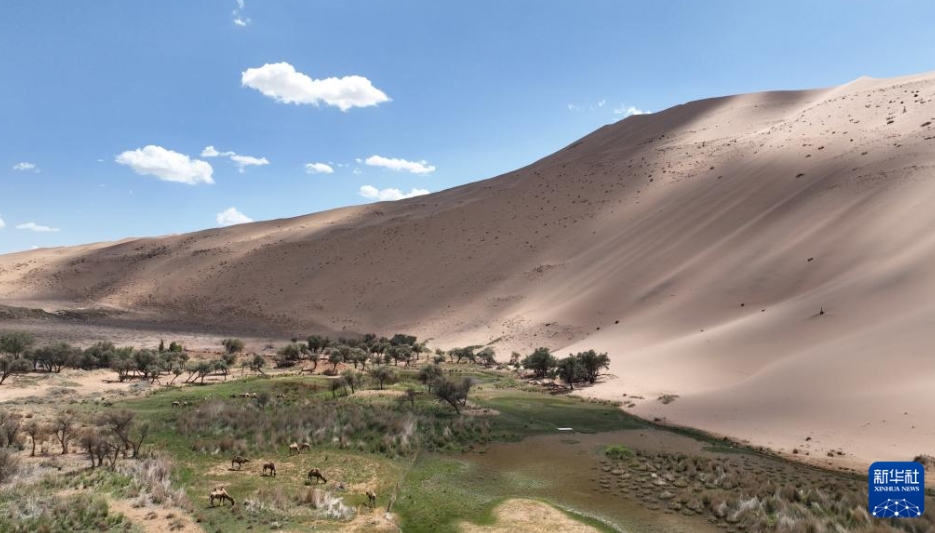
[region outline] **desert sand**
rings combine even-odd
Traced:
[[[411,332],[439,347],[493,342],[501,357],[543,345],[565,353],[592,348],[610,352],[612,376],[582,393],[620,401],[639,394],[633,412],[783,450],[809,449],[812,459],[857,465],[935,452],[935,359],[932,348],[935,313],[935,73],[894,79],[862,78],[836,88],[749,94],[697,101],[611,124],[527,167],[491,179],[408,200],[344,208],[297,218],[254,223],[181,235],[0,255],[0,304],[46,309],[107,308],[106,328],[178,328],[271,336]],[[666,406],[654,399],[663,393],[680,396]],[[76,322],[63,320],[47,332],[70,329]],[[825,457],[827,450],[844,450],[845,456]]]

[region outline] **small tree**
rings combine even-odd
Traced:
[[[374,366],[369,372],[371,378],[378,382],[380,390],[384,390],[384,383],[392,383],[396,381],[397,377],[395,372],[387,366]]]
[[[228,338],[221,341],[221,343],[225,349],[228,354],[235,354],[240,352],[244,350],[245,344],[242,340],[234,338]]]
[[[23,432],[30,436],[32,443],[30,456],[34,458],[37,441],[44,437],[46,428],[35,419],[30,419],[23,427]]]
[[[277,351],[276,365],[281,368],[294,366],[301,359],[302,353],[301,347],[295,343],[290,343]]]
[[[417,376],[419,381],[425,385],[431,394],[435,381],[444,376],[444,373],[440,366],[436,364],[431,365],[426,365],[420,369]]]
[[[497,364],[495,356],[495,352],[494,348],[490,347],[486,347],[477,353],[476,357],[478,361],[486,367],[489,367]]]
[[[557,367],[559,376],[569,385],[571,389],[574,389],[574,383],[584,378],[586,374],[584,366],[578,358],[573,356],[569,356],[559,361]]]
[[[338,378],[329,380],[329,388],[332,394],[333,398],[336,398],[336,394],[338,390],[346,389],[346,382],[341,378]]]
[[[550,370],[554,368],[556,364],[556,360],[548,348],[540,347],[535,350],[532,354],[528,356],[523,360],[522,365],[525,369],[532,370],[536,378],[542,378],[546,376]]]
[[[407,387],[404,392],[404,393],[400,398],[400,402],[408,401],[413,409],[414,407],[415,399],[420,393],[411,387]]]
[[[32,334],[24,332],[11,332],[0,336],[0,353],[10,354],[14,359],[18,359],[35,344],[35,338]]]
[[[608,353],[598,353],[593,350],[587,350],[589,351],[577,353],[576,357],[581,363],[584,369],[585,379],[591,383],[595,383],[599,375],[601,369],[609,369],[609,360]]]
[[[28,361],[21,359],[17,359],[10,355],[3,356],[0,356],[0,384],[3,384],[7,378],[14,374],[28,372],[30,368]]]
[[[254,354],[253,358],[249,362],[248,364],[251,371],[263,374],[265,374],[262,369],[265,366],[266,362],[262,355]]]
[[[63,410],[57,414],[53,422],[52,428],[56,438],[61,445],[62,449],[61,455],[68,454],[68,442],[72,437],[77,427],[76,418],[76,414],[70,410]]]
[[[338,364],[344,362],[345,358],[339,350],[332,350],[328,357],[328,362],[333,365],[332,372],[336,372],[336,368]]]
[[[15,443],[18,432],[22,429],[23,419],[20,414],[7,411],[0,411],[0,438],[0,446],[11,446]]]
[[[455,409],[456,413],[460,414],[460,408],[466,404],[469,391],[472,385],[470,378],[464,378],[460,384],[450,379],[442,378],[436,381],[435,388],[435,392],[436,398],[448,404]]]
[[[361,373],[351,369],[346,369],[341,373],[341,377],[346,385],[350,387],[352,395],[356,392],[356,387],[360,386],[362,375]]]

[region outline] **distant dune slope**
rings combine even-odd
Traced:
[[[935,449],[935,125],[935,74],[884,80],[863,78],[834,89],[749,94],[693,102],[650,115],[634,116],[603,128],[528,167],[493,178],[422,197],[188,234],[0,256],[0,303],[50,308],[111,306],[159,319],[270,329],[286,334],[410,331],[443,346],[493,341],[504,350],[547,345],[564,353],[592,347],[611,352],[613,378],[589,393],[621,400],[621,393],[680,394],[672,405],[644,400],[636,411],[785,448],[810,446],[815,456],[834,446],[864,458],[894,458]]]

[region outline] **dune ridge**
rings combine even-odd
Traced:
[[[793,447],[815,459],[858,464],[935,452],[935,361],[931,346],[935,297],[935,73],[891,79],[862,78],[839,87],[804,91],[776,91],[701,100],[611,124],[528,166],[500,176],[421,197],[187,234],[0,255],[0,304],[52,309],[106,308],[154,322],[273,331],[286,336],[319,332],[337,334],[411,332],[445,347],[494,341],[501,354],[546,345],[562,354],[592,347],[611,353],[611,377],[584,393],[620,401],[639,394],[632,411],[790,451]],[[666,406],[653,398],[674,393],[680,398]],[[844,457],[827,458],[830,450],[845,450]]]

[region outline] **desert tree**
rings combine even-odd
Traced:
[[[389,341],[391,345],[396,346],[406,345],[411,346],[417,343],[417,337],[405,334],[397,333]]]
[[[447,378],[443,378],[436,381],[435,386],[435,395],[437,399],[448,404],[459,414],[461,407],[466,405],[469,391],[472,386],[472,382],[470,378],[465,378],[459,383]]]
[[[436,364],[422,366],[417,375],[418,380],[425,385],[431,394],[435,381],[442,378],[444,373],[440,366]]]
[[[107,427],[121,443],[124,454],[138,459],[140,449],[149,434],[150,427],[148,423],[136,424],[135,413],[127,409],[107,411],[102,416],[103,425]]]
[[[226,353],[231,354],[236,354],[244,350],[245,344],[241,339],[233,338],[226,338],[221,341],[222,346],[225,348]]]
[[[31,451],[30,456],[35,457],[36,443],[45,436],[46,430],[45,426],[35,419],[30,419],[23,427],[23,432],[29,436],[31,440]]]
[[[580,359],[574,356],[569,356],[557,362],[557,367],[558,375],[569,385],[571,389],[574,389],[574,383],[583,379],[586,377],[586,371],[584,366]]]
[[[100,368],[108,368],[116,350],[115,346],[112,342],[102,341],[94,344],[86,348],[81,355],[79,366],[85,370],[90,370]]]
[[[356,388],[359,387],[362,381],[362,375],[361,373],[351,369],[345,369],[341,374],[341,378],[348,387],[350,387],[351,393],[352,394],[356,393]]]
[[[0,336],[0,353],[11,355],[14,359],[18,359],[35,344],[35,338],[32,334],[25,332],[20,332],[14,331]]]
[[[333,379],[330,379],[328,384],[333,398],[336,398],[337,391],[344,389],[346,395],[346,390],[347,384],[343,378],[337,378]]]
[[[313,353],[319,353],[331,345],[331,341],[328,337],[324,337],[317,335],[311,335],[306,339],[308,347]]]
[[[56,439],[59,441],[62,449],[61,454],[64,455],[68,453],[68,443],[73,436],[77,428],[76,412],[69,410],[62,410],[57,413],[52,423],[52,429]]]
[[[291,343],[284,346],[277,351],[276,364],[277,367],[281,368],[294,366],[302,357],[302,348],[296,343]]]
[[[122,347],[114,350],[109,362],[111,369],[117,373],[118,379],[121,383],[128,379],[131,373],[135,371],[136,367],[134,359],[134,351],[132,347]]]
[[[556,360],[548,348],[541,347],[536,349],[533,353],[525,358],[522,363],[523,368],[534,371],[535,378],[543,378],[556,366]]]
[[[265,374],[262,369],[266,364],[266,360],[262,355],[258,354],[254,354],[252,358],[244,363],[251,371],[256,373]]]
[[[19,359],[15,358],[11,355],[0,356],[0,384],[3,384],[7,378],[14,374],[29,372],[29,362],[24,359]]]
[[[396,381],[397,377],[395,372],[390,368],[386,366],[375,366],[370,369],[369,374],[379,385],[380,390],[383,390],[386,383],[392,383]]]
[[[398,402],[402,403],[409,402],[411,407],[414,408],[416,399],[419,394],[413,387],[408,387],[403,391],[403,395],[399,396]]]
[[[0,410],[0,438],[1,436],[0,445],[5,446],[11,446],[15,443],[18,432],[22,429],[23,421],[22,415],[8,410]]]
[[[33,360],[33,370],[38,370],[39,368],[51,373],[60,373],[65,366],[77,366],[80,351],[65,342],[57,342],[50,345],[42,347],[32,351],[28,357]]]
[[[585,379],[592,384],[596,382],[601,369],[608,369],[610,361],[607,353],[598,353],[593,350],[589,350],[584,352],[580,352],[575,356],[581,363],[584,369]]]
[[[489,367],[497,364],[494,348],[488,346],[476,354],[476,359],[482,364],[486,367]]]

